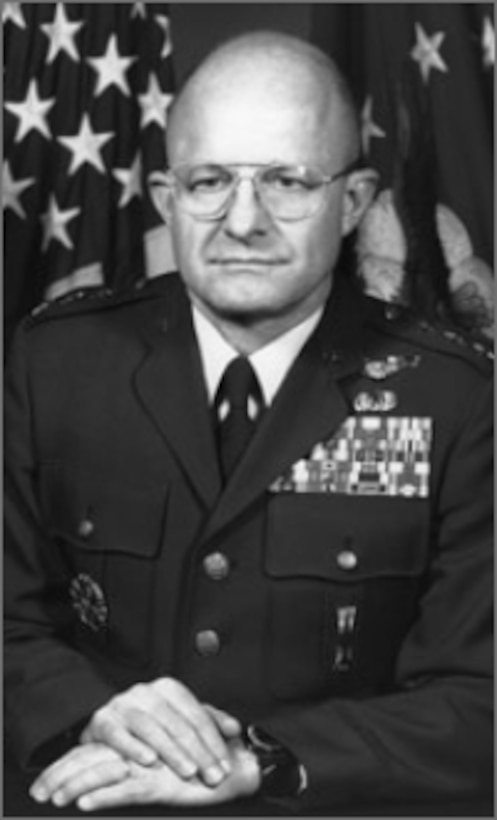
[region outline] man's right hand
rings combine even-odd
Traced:
[[[152,682],[138,684],[113,698],[94,714],[80,737],[81,743],[94,742],[102,743],[119,752],[123,757],[145,766],[152,765],[160,760],[167,764],[180,778],[188,779],[198,776],[207,786],[218,786],[231,771],[230,756],[226,742],[240,734],[241,727],[237,719],[222,711],[200,703],[192,693],[180,682],[172,678],[161,678]]]

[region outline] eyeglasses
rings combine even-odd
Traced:
[[[239,163],[226,165],[208,164],[180,164],[170,169],[166,176],[173,189],[179,206],[186,212],[200,220],[210,221],[219,220],[226,215],[241,180],[250,180],[262,205],[274,218],[285,221],[299,221],[315,215],[325,202],[326,187],[358,166],[357,160],[331,176],[323,175],[320,170],[302,165]]]

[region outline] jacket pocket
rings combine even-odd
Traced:
[[[415,614],[420,584],[426,564],[429,539],[429,502],[420,499],[360,497],[337,494],[278,494],[269,500],[265,569],[271,585],[266,657],[270,688],[278,698],[318,697],[330,694],[358,694],[385,689],[391,684],[396,655]]]
[[[157,558],[161,548],[168,493],[167,486],[142,487],[137,483],[124,482],[121,475],[82,470],[75,465],[49,463],[40,467],[40,491],[41,505],[47,528],[61,555],[67,576],[67,594],[76,615],[75,640],[113,653],[118,658],[132,664],[143,664],[151,655],[154,634],[153,619]]]

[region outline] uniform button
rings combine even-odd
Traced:
[[[204,630],[198,632],[195,637],[195,647],[199,654],[205,657],[216,655],[220,651],[221,645],[220,637],[216,631],[212,630]]]
[[[337,556],[337,563],[340,568],[344,570],[352,570],[356,568],[358,561],[357,555],[352,551],[348,550],[344,550],[339,552]]]
[[[84,519],[80,521],[78,528],[78,535],[83,538],[88,538],[94,531],[95,527],[93,521],[89,519]]]
[[[398,319],[400,315],[400,308],[394,304],[390,304],[385,307],[385,315],[388,321],[392,321]]]
[[[215,552],[206,556],[203,561],[203,567],[205,572],[210,579],[218,581],[218,580],[222,580],[228,576],[230,571],[230,566],[228,558],[222,552]]]

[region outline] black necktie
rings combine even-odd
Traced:
[[[247,358],[239,356],[230,363],[223,374],[215,399],[214,406],[215,411],[220,462],[224,480],[228,477],[237,462],[245,449],[255,429],[263,408],[263,399],[259,383],[252,367]]]

